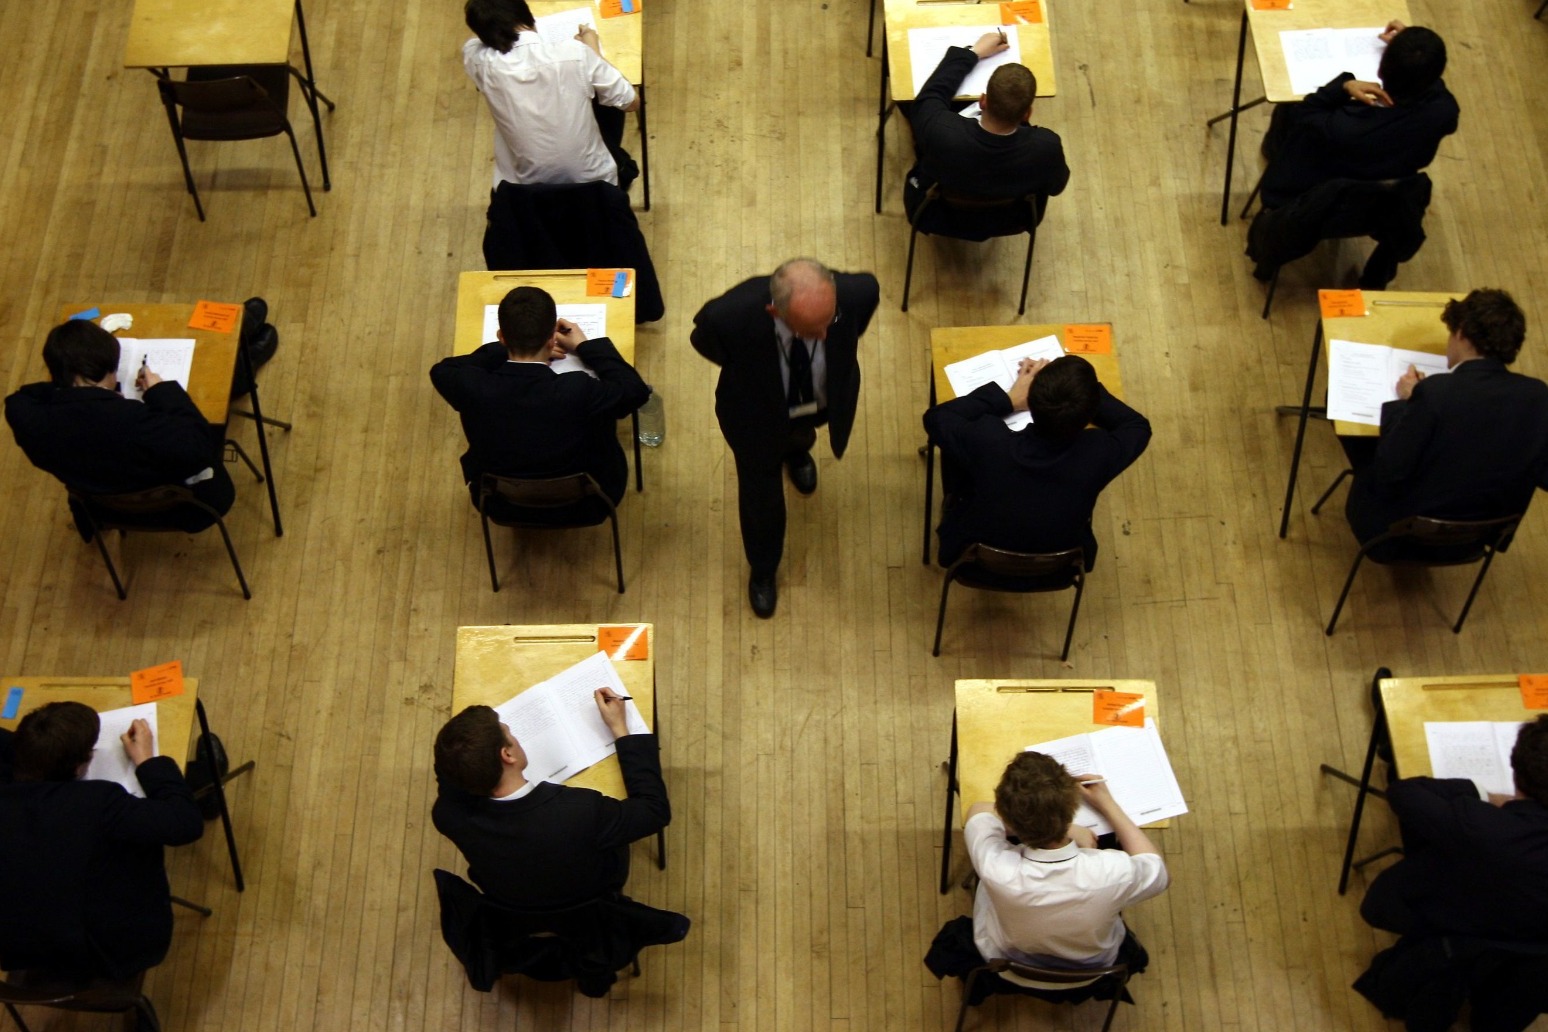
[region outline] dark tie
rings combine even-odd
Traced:
[[[806,344],[801,338],[792,336],[789,357],[789,378],[787,398],[788,408],[793,408],[811,403],[815,400],[810,356]]]

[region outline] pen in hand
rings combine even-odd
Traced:
[[[1081,781],[1080,784],[1083,786],[1090,786],[1100,784],[1104,784],[1107,780],[1104,778],[1094,778]]]

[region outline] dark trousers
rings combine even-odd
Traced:
[[[790,419],[783,430],[784,440],[782,448],[763,451],[757,458],[733,451],[738,478],[738,503],[744,549],[753,577],[761,579],[773,578],[782,557],[786,520],[783,472],[784,463],[810,452],[816,440],[816,427],[827,423],[826,414]],[[763,457],[771,454],[779,457],[769,462]]]
[[[621,144],[625,126],[625,112],[617,108],[609,107],[593,101],[592,110],[604,144],[614,159],[618,169],[618,186],[627,192],[639,174],[639,166]]]

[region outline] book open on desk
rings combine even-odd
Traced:
[[[1026,751],[1038,752],[1058,760],[1071,775],[1095,774],[1103,778],[1115,802],[1137,824],[1143,825],[1187,813],[1188,809],[1152,718],[1146,718],[1143,728],[1114,727],[1031,745]],[[1075,816],[1075,822],[1101,835],[1113,831],[1111,825],[1083,802]]]
[[[1444,374],[1449,371],[1446,355],[1336,339],[1328,339],[1328,357],[1329,361],[1327,415],[1329,419],[1380,426],[1381,405],[1397,399],[1396,383],[1412,366],[1426,376]]]
[[[120,739],[135,719],[145,719],[149,725],[156,748],[153,755],[162,755],[156,704],[153,702],[99,712],[99,733],[93,754],[83,779],[111,781],[121,785],[134,796],[145,798],[145,793],[137,778],[134,765],[129,758]]]
[[[946,365],[943,370],[956,396],[962,397],[992,381],[1008,392],[1017,378],[1017,369],[1022,359],[1043,359],[1052,360],[1066,354],[1055,335],[1049,335],[1008,348],[988,351],[964,360]],[[1007,426],[1016,431],[1022,430],[1033,421],[1029,412],[1014,412],[1005,418]]]
[[[540,37],[547,43],[554,43],[576,38],[578,31],[583,26],[596,29],[596,20],[590,4],[534,17],[534,27]]]
[[[957,95],[977,97],[986,92],[988,80],[995,69],[1005,64],[1022,63],[1018,32],[1015,26],[987,24],[972,26],[938,26],[908,28],[908,42],[914,96],[918,95],[949,49],[954,46],[969,48],[986,33],[1003,32],[1009,49],[978,61],[958,88]],[[990,7],[994,12],[998,15],[998,7]]]
[[[1473,781],[1482,794],[1513,795],[1517,792],[1509,757],[1523,722],[1513,721],[1427,722],[1424,726],[1433,777],[1438,778],[1461,778]]]
[[[1378,71],[1381,57],[1387,45],[1379,38],[1385,30],[1384,26],[1355,28],[1333,28],[1281,30],[1279,35],[1292,92],[1301,97],[1312,93],[1344,72],[1351,72],[1355,79],[1370,82],[1379,81]]]
[[[176,380],[187,392],[196,341],[192,339],[140,339],[119,337],[118,341],[120,352],[118,371],[118,381],[122,396],[131,400],[142,401],[142,394],[136,383],[142,364],[164,380]]]
[[[620,697],[629,695],[607,655],[599,651],[551,678],[529,688],[494,709],[527,755],[528,765],[523,774],[527,780],[560,783],[616,753],[615,741],[600,716],[593,693],[604,686]],[[629,734],[650,733],[633,701],[625,702]]]
[[[601,303],[556,304],[556,317],[570,321],[581,329],[584,341],[606,337],[607,306]],[[549,363],[549,368],[558,373],[582,372],[597,379],[596,374],[577,355],[569,354]],[[498,341],[498,304],[491,304],[484,307],[483,337],[485,342]]]

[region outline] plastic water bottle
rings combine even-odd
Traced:
[[[648,447],[659,447],[664,440],[666,429],[664,405],[661,394],[652,387],[651,395],[638,411],[638,441]]]

